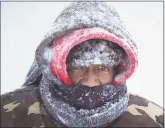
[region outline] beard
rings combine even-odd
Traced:
[[[57,97],[63,100],[67,103],[76,108],[79,109],[83,108],[84,109],[91,109],[96,108],[101,106],[107,102],[109,102],[113,103],[117,102],[119,94],[120,94],[121,97],[123,92],[124,95],[123,89],[123,85],[112,85],[110,84],[97,86],[93,87],[89,87],[84,85],[78,84],[74,84],[70,86],[64,85],[59,86],[55,85],[52,85],[50,89],[51,89],[52,93],[55,96],[53,97]]]

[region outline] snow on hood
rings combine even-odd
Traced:
[[[62,82],[66,84],[71,84],[68,74],[66,70],[66,59],[68,55],[70,50],[76,45],[82,42],[90,39],[97,38],[108,40],[114,42],[120,46],[124,49],[128,56],[129,64],[123,65],[123,71],[114,78],[114,84],[122,84],[133,74],[138,63],[137,54],[137,49],[136,45],[132,39],[124,24],[121,20],[116,10],[112,7],[106,4],[106,2],[92,2],[94,1],[88,2],[78,1],[72,3],[65,9],[61,13],[54,22],[52,27],[45,36],[43,40],[38,47],[35,55],[35,59],[31,68],[28,74],[24,85],[31,84],[38,80],[39,76],[46,75],[48,79],[54,81],[58,80],[59,83]]]

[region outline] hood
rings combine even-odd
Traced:
[[[64,83],[71,86],[71,82],[68,75],[66,68],[66,59],[68,55],[70,50],[76,45],[87,40],[97,38],[101,39],[108,40],[117,44],[123,48],[126,53],[128,58],[128,62],[123,64],[122,70],[119,74],[115,76],[113,84],[122,84],[133,74],[138,63],[137,54],[137,49],[136,45],[132,39],[124,24],[121,20],[118,14],[114,8],[108,5],[104,2],[82,2],[78,1],[72,3],[65,9],[61,12],[54,22],[52,27],[45,36],[43,40],[37,48],[35,56],[35,59],[29,72],[27,75],[24,85],[29,85],[34,83],[39,82],[43,75],[48,79],[52,81],[56,81],[57,84]]]

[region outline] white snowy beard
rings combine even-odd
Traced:
[[[124,96],[119,96],[115,103],[107,102],[103,105],[94,109],[86,110],[88,109],[77,109],[69,104],[61,100],[60,98],[56,97],[53,96],[50,89],[50,81],[46,79],[43,77],[41,81],[40,86],[41,97],[43,101],[44,105],[47,110],[52,116],[54,119],[54,120],[58,121],[64,125],[68,127],[99,127],[104,126],[111,123],[111,122],[117,118],[124,112],[127,107],[128,103],[128,96],[129,96],[127,92],[125,92]],[[124,85],[122,86],[127,86],[125,85]]]

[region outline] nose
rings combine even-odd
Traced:
[[[94,71],[93,71],[90,69],[84,72],[86,73],[83,74],[83,78],[80,80],[80,84],[85,86],[92,87],[101,85],[101,82],[100,81],[95,74]]]

